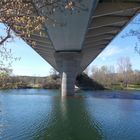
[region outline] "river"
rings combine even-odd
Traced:
[[[76,96],[67,98],[61,98],[59,91],[55,90],[31,89],[20,89],[16,90],[1,90],[0,93],[0,140],[140,140],[140,91],[83,91],[76,93]]]

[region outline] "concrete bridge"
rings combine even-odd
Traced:
[[[50,16],[51,19],[55,19],[53,24],[51,20],[47,20],[43,26],[42,30],[45,34],[41,37],[38,32],[31,35],[30,40],[36,41],[36,47],[33,47],[34,50],[49,63],[59,72],[60,72],[62,80],[61,89],[62,96],[70,95],[74,95],[74,87],[75,79],[78,73],[82,72],[103,50],[116,36],[129,22],[140,10],[140,0],[79,0],[80,3],[78,8],[73,9],[72,14],[69,10],[62,11],[58,9]],[[45,16],[46,10],[44,6],[42,9],[36,9],[38,15],[42,15]],[[75,2],[76,4],[76,0],[72,0]],[[28,42],[28,38],[26,41]]]

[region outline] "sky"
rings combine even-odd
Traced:
[[[128,37],[122,38],[123,35],[125,35],[125,33],[129,32],[130,29],[136,29],[140,30],[140,25],[136,24],[132,24],[133,20],[127,27],[125,27],[123,31],[107,46],[89,66],[89,68],[93,67],[94,66],[100,67],[104,65],[109,66],[116,66],[117,64],[118,59],[122,57],[129,57],[132,65],[133,70],[140,70],[140,55],[137,53],[136,52],[134,48],[136,44],[136,42],[139,42],[138,45],[140,48],[140,43],[137,38],[138,37]],[[50,74],[50,71],[52,68],[45,60],[30,47],[21,39],[17,38],[15,38],[14,41],[11,42],[6,44],[6,48],[8,48],[12,50],[12,53],[14,57],[19,57],[20,59],[21,60],[14,61],[11,68],[13,69],[13,75],[32,76],[46,76]],[[140,18],[140,15],[139,15],[134,19]],[[2,27],[1,25],[0,28]],[[1,33],[1,29],[0,31]]]

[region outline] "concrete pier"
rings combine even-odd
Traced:
[[[55,57],[56,63],[59,68],[61,76],[62,83],[61,84],[61,95],[64,96],[70,96],[74,95],[75,80],[78,73],[80,69],[81,55],[82,57],[81,53],[77,52],[56,52]]]

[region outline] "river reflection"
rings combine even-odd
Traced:
[[[89,118],[88,120],[88,115],[85,109],[83,102],[83,98],[61,98],[53,98],[54,102],[53,113],[54,117],[52,123],[53,121],[53,125],[47,129],[45,134],[43,137],[43,138],[51,140],[86,140],[84,139],[89,140],[91,139],[96,140],[101,139],[101,136],[96,127],[90,125]]]
[[[69,98],[61,98],[59,93],[55,90],[35,90],[31,89],[29,90],[10,90],[0,91],[0,140],[103,140],[139,140],[140,132],[140,101],[132,99],[119,99],[94,97],[92,92],[88,92],[78,93],[78,96],[73,97]]]

